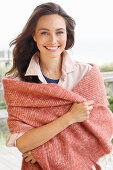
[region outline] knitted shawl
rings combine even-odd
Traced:
[[[96,163],[99,159],[101,157],[111,152],[112,150],[111,138],[113,133],[113,116],[107,106],[108,104],[103,79],[97,67],[94,64],[92,68],[84,77],[71,91],[66,89],[62,87],[57,84],[39,84],[10,79],[11,78],[3,78],[4,94],[7,106],[8,116],[8,126],[11,133],[16,133],[25,132],[33,128],[39,127],[45,125],[61,116],[67,112],[70,108],[74,102],[80,103],[89,100],[93,100],[95,101],[93,110],[91,111],[89,119],[83,122],[79,123],[75,123],[71,125],[57,135],[53,138],[44,144],[32,150],[33,155],[37,161],[35,164],[27,163],[23,160],[22,165],[22,170],[86,170],[90,170],[93,164],[97,167]]]

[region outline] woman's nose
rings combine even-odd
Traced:
[[[57,42],[57,38],[56,35],[52,34],[51,36],[50,34],[50,42],[55,43]]]

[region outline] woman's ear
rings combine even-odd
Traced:
[[[36,35],[35,34],[32,36],[34,41],[36,42]]]

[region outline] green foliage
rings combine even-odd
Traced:
[[[110,109],[113,113],[113,96],[111,96],[110,97],[111,91],[112,93],[111,88],[112,90],[112,84],[108,82],[105,82],[106,92],[107,92],[107,96],[110,96],[109,98],[108,99],[110,105],[109,106]],[[103,65],[99,67],[100,71],[103,72],[108,72],[113,71],[113,61],[112,63],[106,64]]]
[[[112,104],[113,104],[113,96],[110,96],[108,99],[109,103]]]
[[[1,66],[0,67],[0,111],[2,109],[6,109],[6,105],[3,95],[3,91],[1,90],[2,88],[2,84],[1,83],[2,79],[5,75],[5,74],[10,68],[10,66],[5,67]]]
[[[109,63],[111,64],[105,64],[99,67],[100,71],[103,72],[108,72],[113,71],[113,63]]]
[[[112,112],[113,112],[113,105],[112,103],[109,107]]]
[[[5,145],[6,141],[8,137],[8,133],[6,132],[2,133],[0,135],[0,146],[3,145]]]
[[[6,141],[8,137],[9,132],[7,124],[7,120],[5,119],[1,119],[0,122],[0,145],[5,145]]]
[[[6,105],[2,92],[0,95],[0,111],[2,109],[6,109]]]
[[[6,72],[9,71],[11,66],[6,67],[0,66],[0,83],[2,79],[2,77],[4,77]]]
[[[5,101],[1,101],[3,102],[0,102],[0,111],[2,109],[6,109],[7,107]]]
[[[112,92],[112,83],[110,82],[104,82],[105,88],[106,88],[106,92],[107,96],[111,96]]]
[[[108,99],[110,105],[109,106],[110,109],[113,113],[113,96],[110,96]]]
[[[111,141],[113,145],[113,138]]]

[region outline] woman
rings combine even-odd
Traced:
[[[7,146],[16,146],[23,155],[23,160],[22,169],[35,169],[54,170],[62,169],[73,170],[77,169],[82,170],[88,170],[95,166],[96,168],[100,168],[96,163],[99,159],[99,158],[112,151],[112,146],[110,141],[113,133],[113,118],[111,113],[107,106],[107,101],[103,81],[98,69],[92,64],[73,62],[66,51],[74,46],[74,32],[75,22],[59,5],[52,3],[45,3],[36,7],[29,19],[22,32],[15,40],[11,42],[11,46],[15,45],[13,52],[13,68],[7,73],[8,77],[3,79],[5,99],[8,107],[8,125],[11,133],[7,142]]]

